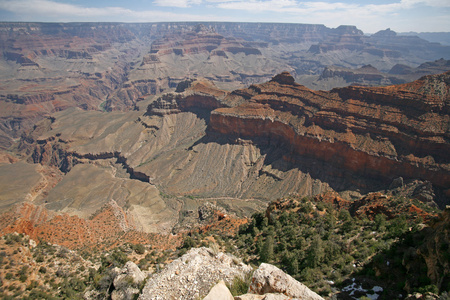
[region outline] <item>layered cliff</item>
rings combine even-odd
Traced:
[[[359,68],[354,69],[337,66],[327,66],[318,79],[308,83],[308,87],[316,90],[321,89],[329,90],[335,87],[343,87],[351,85],[366,86],[384,86],[388,85],[408,83],[427,75],[431,75],[443,73],[450,70],[450,60],[440,59],[439,60],[424,63],[415,68],[404,64],[397,64],[390,69],[389,72],[382,72],[371,65],[365,65]]]
[[[449,123],[449,73],[433,76],[428,76],[410,84],[380,88],[347,87],[326,92],[313,91],[295,83],[290,74],[284,73],[274,77],[272,81],[264,84],[252,86],[244,92],[249,95],[246,103],[232,108],[221,108],[212,112],[209,127],[211,131],[246,138],[264,137],[268,140],[278,140],[286,145],[285,160],[317,159],[337,168],[364,177],[374,178],[387,182],[398,176],[409,178],[424,178],[445,189],[449,188],[450,178],[448,160],[449,145],[447,128]]]
[[[12,140],[31,128],[39,120],[48,114],[75,106],[90,110],[103,109],[102,104],[113,91],[123,82],[129,66],[128,62],[137,54],[132,45],[128,50],[119,49],[121,43],[135,43],[136,37],[129,30],[118,24],[89,24],[4,23],[0,23],[0,91],[0,135],[5,141],[0,148],[7,148],[12,145]]]
[[[191,78],[204,77],[229,90],[267,81],[275,74],[287,70],[299,80],[301,75],[318,77],[327,66],[336,65],[354,69],[369,64],[386,73],[396,64],[415,66],[429,60],[448,58],[448,47],[428,42],[417,37],[398,36],[391,31],[381,32],[368,38],[355,26],[340,26],[334,29],[321,25],[299,24],[232,23],[208,22],[201,24],[195,22],[175,23],[152,23],[132,24],[110,23],[0,23],[0,148],[10,148],[14,139],[30,128],[45,115],[74,106],[90,110],[128,110],[137,108],[136,102],[148,95],[153,95],[176,87],[179,82]],[[341,86],[345,83],[332,81],[327,82],[326,88]]]

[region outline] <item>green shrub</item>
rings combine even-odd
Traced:
[[[249,272],[244,278],[240,276],[235,276],[231,285],[227,285],[230,291],[233,296],[237,296],[242,295],[247,293],[249,286],[251,282],[252,272]]]
[[[136,253],[141,255],[145,253],[145,249],[146,250],[144,245],[140,244],[136,244],[134,247],[134,250]]]

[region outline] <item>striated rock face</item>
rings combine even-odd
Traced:
[[[223,280],[228,283],[231,283],[234,277],[239,276],[244,277],[247,273],[251,272],[252,268],[242,263],[236,257],[220,252],[217,253],[210,249],[202,247],[203,248],[193,248],[187,253],[180,258],[169,264],[165,269],[149,278],[139,298],[140,300],[151,299],[196,299],[207,295],[213,285],[219,280]]]
[[[340,26],[335,29],[320,42],[310,47],[309,51],[315,53],[331,52],[339,50],[347,50],[360,52],[376,56],[394,59],[399,58],[407,52],[420,57],[426,60],[431,60],[429,54],[433,52],[441,53],[441,57],[446,57],[445,52],[449,50],[448,46],[443,46],[437,43],[432,43],[415,36],[400,36],[390,29],[382,30],[370,36],[365,36],[362,31],[353,26]]]
[[[270,264],[262,263],[258,269],[254,272],[249,290],[250,293],[259,294],[278,293],[283,294],[289,297],[308,300],[323,300],[323,298],[295,279],[278,268]]]
[[[403,64],[397,64],[390,69],[387,73],[380,71],[371,65],[366,65],[356,69],[334,66],[327,66],[322,73],[318,80],[310,84],[315,89],[326,89],[330,86],[337,86],[341,85],[342,87],[350,85],[365,86],[377,86],[397,84],[401,84],[414,81],[424,76],[429,75],[439,74],[450,70],[450,61],[448,60],[440,59],[435,61],[422,64],[416,68],[411,67]]]
[[[267,81],[275,74],[287,69],[292,75],[319,76],[326,66],[337,65],[353,69],[369,64],[387,73],[396,64],[409,64],[416,65],[443,57],[448,59],[449,47],[429,42],[413,36],[399,36],[391,31],[383,32],[367,37],[355,26],[340,26],[334,29],[321,25],[295,24],[245,23],[209,22],[202,24],[194,22],[125,24],[115,23],[0,23],[0,148],[5,149],[10,147],[15,139],[48,114],[75,106],[88,110],[126,111],[138,108],[135,103],[149,95],[155,95],[173,88],[186,79],[202,77],[212,80],[229,90]],[[332,80],[326,82],[326,89],[343,85]]]
[[[117,43],[132,42],[136,39],[135,35],[125,28],[118,24],[98,25],[94,26],[86,24],[0,23],[0,86],[0,137],[7,139],[16,138],[33,126],[35,122],[41,119],[48,114],[75,106],[88,110],[97,110],[110,94],[124,81],[128,67],[128,60],[136,54],[132,51],[125,53],[119,51]],[[0,148],[8,147],[8,143],[1,143]]]
[[[362,31],[358,29],[354,26],[344,26],[342,25],[332,31],[330,35],[326,39],[320,43],[316,45],[311,46],[309,50],[310,52],[317,53],[327,52],[339,50],[352,50],[350,51],[360,50],[364,49],[364,35]]]
[[[234,104],[232,99],[226,99],[226,97],[229,93],[225,91],[221,90],[214,86],[211,82],[203,80],[196,80],[189,83],[189,90],[184,89],[179,93],[167,93],[159,97],[147,107],[146,116],[157,115],[162,116],[166,115],[180,113],[183,111],[192,111],[197,112],[198,110],[211,111],[220,107],[228,107]]]
[[[215,32],[214,29],[208,28],[205,25],[199,24],[191,31],[182,30],[176,31],[153,43],[150,51],[151,55],[146,61],[151,62],[155,61],[155,56],[151,58],[154,53],[157,56],[170,54],[181,55],[205,52],[213,55],[226,56],[226,52],[230,52],[234,54],[241,53],[248,55],[252,54],[257,55],[261,55],[261,53],[258,49],[245,46],[241,44],[244,40],[237,40],[233,38],[227,38]]]
[[[230,108],[220,108],[212,111],[209,129],[214,132],[245,138],[265,138],[271,141],[280,141],[286,144],[285,159],[293,161],[300,159],[318,159],[348,172],[390,183],[396,177],[425,179],[444,189],[449,189],[450,176],[447,153],[450,149],[448,142],[449,107],[450,73],[425,77],[410,84],[380,88],[351,87],[335,89],[330,92],[313,91],[293,82],[289,73],[283,73],[267,83],[253,86],[240,93],[246,96],[246,103]]]

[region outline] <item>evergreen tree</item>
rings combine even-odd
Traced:
[[[274,239],[272,235],[269,235],[266,239],[264,243],[260,253],[260,257],[261,261],[268,263],[269,262],[273,259],[274,251]]]
[[[325,252],[320,238],[317,234],[316,236],[314,236],[309,249],[307,258],[308,264],[309,267],[314,268],[318,267],[319,265],[323,260],[325,255]]]

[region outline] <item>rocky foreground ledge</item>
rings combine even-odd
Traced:
[[[187,300],[192,299],[219,300],[224,299],[252,300],[261,299],[292,299],[319,300],[323,298],[273,265],[263,263],[255,272],[250,266],[245,264],[238,258],[232,255],[219,252],[214,248],[203,248],[193,248],[180,258],[175,260],[160,272],[155,273],[149,276],[138,299],[140,300],[179,299]],[[122,269],[115,270],[116,275],[114,281],[111,294],[111,298],[115,300],[133,299],[139,292],[138,288],[145,280],[145,276],[134,263],[128,261]],[[246,278],[253,273],[250,286],[246,294],[233,297],[227,286],[231,286],[236,277]],[[90,299],[91,295],[87,292],[84,299]]]

